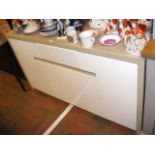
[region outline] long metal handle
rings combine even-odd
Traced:
[[[53,64],[53,65],[65,68],[76,71],[77,72],[78,72],[94,77],[96,77],[96,74],[92,72],[84,70],[70,66],[66,65],[56,62],[44,59],[45,58],[41,58],[34,56],[34,59],[38,61],[41,61],[47,63]]]

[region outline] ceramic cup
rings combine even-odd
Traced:
[[[66,34],[69,41],[69,42],[73,43],[77,43],[78,41],[78,36],[76,30],[69,30],[71,31],[67,31]]]
[[[94,39],[93,32],[90,30],[86,30],[88,31],[84,31],[79,34],[80,39],[83,45],[83,47],[88,48],[92,47],[93,46],[95,42],[95,37]]]

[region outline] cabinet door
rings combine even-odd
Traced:
[[[40,90],[65,101],[73,104],[82,95],[83,90],[88,84],[93,82],[95,80],[96,76],[94,73],[92,73],[73,67],[65,65],[44,59],[43,59],[39,57],[35,57],[35,61],[36,69],[40,71],[36,73],[38,80],[34,81],[35,85],[35,89],[36,88]]]
[[[93,83],[87,86],[87,89],[76,104],[78,106],[91,112],[103,117],[130,128],[136,130],[137,116],[137,85],[138,71],[137,64],[122,61],[109,58],[95,56],[94,55],[92,59],[91,56],[89,58],[93,60],[90,62],[94,65],[94,69],[96,73],[96,81]],[[79,62],[80,64],[84,64],[89,57],[89,56],[84,55],[82,56],[81,54],[81,60],[79,57]],[[88,68],[90,66],[86,65],[84,65]]]
[[[69,50],[45,45],[31,43],[10,39],[10,42],[15,51],[17,57],[32,86],[37,89],[68,102],[91,112],[95,114],[135,130],[137,121],[137,85],[138,69],[136,64],[114,59],[97,56],[92,55]]]
[[[88,84],[93,82],[95,80],[96,74],[89,71],[78,68],[78,67],[75,60],[76,60],[76,55],[70,53],[66,50],[49,46],[33,43],[15,40],[13,39],[9,39],[10,43],[13,48],[18,59],[25,73],[33,88],[35,88],[48,94],[54,96],[67,102],[72,103],[76,102],[81,95],[83,91],[83,87],[84,89]]]

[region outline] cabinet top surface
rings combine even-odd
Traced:
[[[142,54],[144,57],[151,58],[155,59],[155,40],[150,40],[147,44],[146,46],[142,52]]]
[[[19,40],[26,41],[34,43],[38,43],[47,45],[52,46],[69,49],[72,50],[78,51],[84,53],[92,54],[93,55],[107,57],[123,60],[131,62],[138,63],[144,62],[144,58],[140,56],[136,56],[128,54],[125,50],[123,43],[120,43],[114,46],[108,47],[109,46],[104,46],[100,44],[98,38],[96,41],[95,45],[91,48],[86,48],[82,47],[81,43],[80,42],[75,44],[71,43],[70,43],[66,40],[58,40],[57,37],[44,37],[42,36],[38,33],[32,34],[30,35],[18,34],[12,31],[11,32],[7,34],[7,38],[10,38]]]

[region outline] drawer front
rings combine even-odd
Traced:
[[[65,101],[69,103],[75,104],[76,101],[77,103],[79,99],[83,94],[83,90],[84,92],[87,86],[88,85],[96,81],[96,75],[89,72],[88,72],[70,67],[63,65],[57,64],[59,63],[54,63],[50,61],[46,61],[42,59],[35,58],[35,65],[36,67],[34,73],[35,71],[36,80],[34,81],[33,82],[35,88],[44,92],[48,94],[56,97]]]
[[[95,72],[95,61],[94,57],[96,57],[89,54],[82,53],[72,50],[65,49],[51,46],[39,44],[37,44],[38,50],[38,52],[34,56],[40,59],[41,59],[49,61],[54,62],[68,66],[69,66],[83,70],[85,70],[89,72]]]

